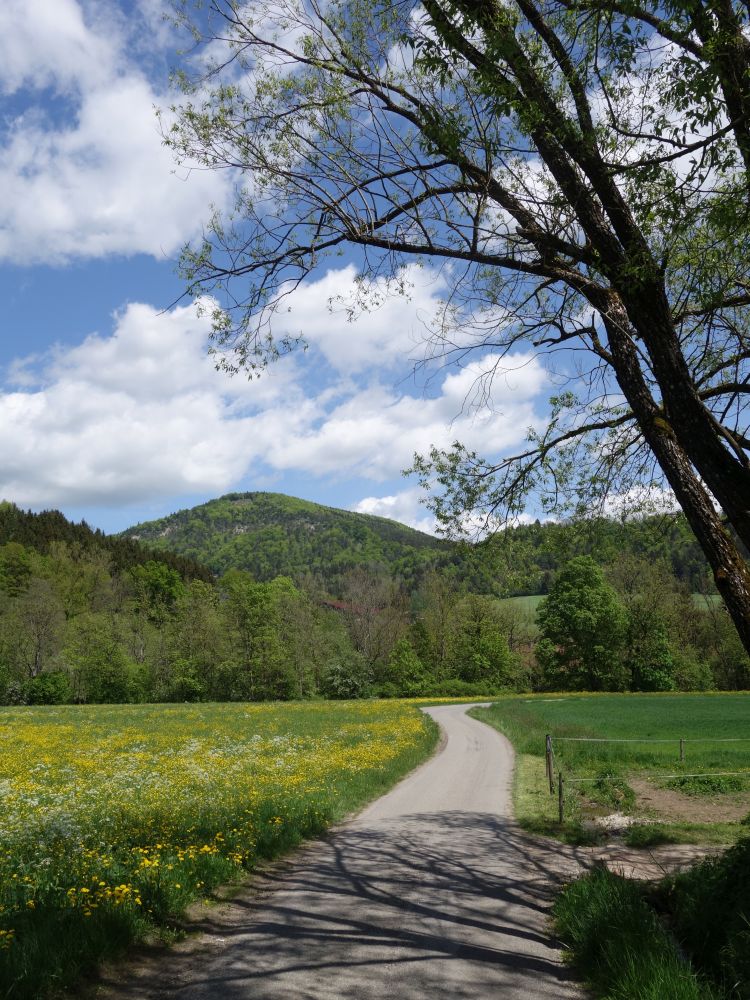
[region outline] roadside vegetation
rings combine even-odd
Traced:
[[[574,966],[599,997],[615,1000],[746,1000],[750,997],[750,838],[745,838],[719,857],[707,859],[685,872],[665,878],[655,885],[631,881],[600,867],[567,887],[557,899],[554,909],[555,924]]]
[[[168,935],[187,905],[252,868],[261,859],[274,857],[378,795],[427,756],[436,743],[436,726],[411,704],[371,702],[271,705],[67,706],[0,710],[0,768],[3,805],[0,827],[0,997],[27,1000],[70,983],[99,960],[146,936]]]
[[[635,821],[620,832],[632,849],[675,842],[729,845],[729,849],[682,872],[651,883],[626,879],[600,866],[565,888],[554,905],[555,926],[570,961],[597,998],[608,1000],[750,1000],[750,739],[750,693],[664,694],[567,694],[507,697],[470,713],[505,733],[516,749],[515,809],[518,820],[528,831],[555,836],[572,843],[592,843],[607,836],[595,820],[616,812]],[[545,734],[552,736],[556,769],[567,777],[564,823],[559,822],[557,794],[551,796],[544,761]],[[680,762],[680,739],[686,759]],[[602,740],[642,740],[609,743]],[[587,779],[576,786],[573,778]]]

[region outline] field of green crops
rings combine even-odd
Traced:
[[[397,702],[317,703],[0,708],[0,997],[31,998],[70,982],[86,968],[140,938],[168,927],[191,900],[205,895],[214,886],[234,880],[259,859],[275,856],[383,791],[427,755],[435,744],[437,727],[414,706]]]
[[[691,797],[680,822],[664,824],[658,832],[659,839],[694,840],[732,840],[749,830],[738,822],[706,822],[705,811],[695,804],[696,821],[689,820],[690,804],[713,795],[721,806],[725,795],[735,795],[738,808],[743,808],[742,795],[750,793],[750,693],[720,693],[712,694],[671,694],[545,695],[501,699],[489,708],[472,713],[505,733],[514,744],[518,755],[516,800],[518,817],[531,828],[555,833],[557,802],[551,801],[544,774],[545,733],[552,735],[556,773],[562,771],[572,792],[569,799],[571,823],[582,818],[581,796],[602,807],[639,815],[638,804],[628,783],[639,776],[653,784],[655,801],[661,788]],[[643,822],[659,820],[658,815],[642,816]],[[575,786],[576,778],[598,779]],[[680,761],[680,739],[684,741],[684,761]],[[605,739],[629,742],[596,742]]]

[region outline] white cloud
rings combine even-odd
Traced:
[[[446,448],[457,438],[486,456],[516,447],[540,418],[535,408],[548,380],[539,362],[527,354],[504,359],[489,353],[459,372],[444,372],[428,396],[404,393],[378,381],[378,369],[373,366],[359,379],[336,371],[319,352],[285,357],[255,381],[218,372],[205,351],[210,320],[189,306],[160,313],[150,305],[134,303],[116,315],[112,334],[92,334],[74,347],[56,346],[45,356],[19,359],[8,368],[6,392],[0,391],[0,496],[31,506],[117,505],[187,494],[215,494],[237,486],[245,479],[283,473],[342,479],[356,476],[382,483],[400,479],[401,470],[412,463],[414,451],[427,452],[431,445]],[[402,491],[394,498],[369,498],[392,508],[392,515],[429,529],[428,519],[414,508],[416,494]],[[476,410],[470,405],[478,380],[489,370],[495,377],[483,386],[489,406]],[[367,321],[364,340],[375,343],[382,335]]]
[[[375,515],[395,520],[408,525],[418,530],[431,534],[436,534],[436,524],[435,519],[420,502],[420,498],[425,496],[424,491],[417,487],[411,487],[390,495],[365,497],[351,508],[356,512]]]
[[[340,401],[328,401],[324,414],[317,419],[315,409],[291,413],[271,408],[256,419],[260,437],[273,436],[276,444],[265,460],[277,470],[301,469],[316,475],[355,474],[380,481],[396,476],[411,463],[415,452],[427,452],[431,445],[447,447],[457,439],[485,454],[496,454],[523,441],[529,427],[540,421],[533,405],[546,383],[546,374],[537,360],[525,355],[503,361],[489,354],[473,363],[460,373],[445,375],[439,393],[431,398],[396,394],[393,390],[377,384],[352,392]],[[475,412],[463,408],[482,372],[502,363],[509,373],[497,376],[489,389],[489,406]]]
[[[91,336],[69,352],[58,347],[40,377],[41,387],[0,394],[0,495],[25,505],[115,504],[192,492],[221,492],[239,480],[247,470],[250,440],[255,431],[246,408],[273,404],[292,382],[293,363],[281,364],[269,379],[252,383],[216,372],[204,352],[208,320],[196,318],[195,308],[178,308],[162,315],[148,305],[130,305],[118,318],[112,337]]]
[[[5,124],[6,133],[0,152],[0,186],[4,192],[0,213],[0,256],[18,263],[62,262],[68,259],[140,252],[158,256],[173,254],[184,241],[194,236],[213,203],[225,207],[230,195],[230,178],[220,172],[175,172],[171,152],[163,146],[154,107],[168,103],[166,95],[154,88],[128,55],[128,36],[121,28],[117,7],[104,1],[88,5],[86,12],[76,0],[6,0],[0,11],[0,89],[21,93],[26,109]],[[63,105],[49,104],[50,94]]]
[[[375,365],[381,368],[396,364],[403,367],[406,360],[423,356],[425,335],[438,307],[438,297],[446,291],[445,281],[435,271],[415,265],[404,268],[395,283],[382,278],[366,282],[358,282],[356,268],[352,265],[337,270],[331,269],[321,279],[299,286],[284,303],[287,312],[279,313],[274,327],[277,334],[302,335],[308,343],[317,347],[332,367],[342,373],[357,374]],[[398,294],[397,287],[403,289],[403,294]]]
[[[652,483],[634,486],[624,492],[604,497],[600,505],[601,512],[606,516],[623,520],[656,515],[662,515],[677,512],[681,509],[671,488]]]
[[[103,33],[92,32],[86,25],[80,3],[75,0],[5,0],[0,7],[0,88],[5,93],[13,93],[25,86],[34,88],[53,87],[64,91],[103,83],[118,68],[119,54],[112,40]]]

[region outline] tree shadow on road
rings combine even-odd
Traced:
[[[555,886],[578,869],[574,853],[558,844],[529,837],[512,822],[492,814],[455,811],[401,817],[397,820],[350,826],[315,844],[287,863],[272,867],[227,907],[209,913],[192,928],[206,933],[203,945],[189,954],[162,956],[158,970],[144,968],[114,996],[237,1000],[289,998],[397,997],[401,1000],[500,997],[580,997],[551,940],[548,915]]]

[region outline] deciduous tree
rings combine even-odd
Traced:
[[[605,690],[626,690],[630,679],[622,661],[622,650],[626,627],[625,615],[614,591],[605,581],[601,571],[589,556],[580,556],[570,561],[557,577],[547,598],[541,603],[537,618],[541,635],[536,652],[547,687],[552,689]]]
[[[745,647],[750,649],[750,571],[735,538],[750,546],[750,435],[747,422],[750,279],[747,172],[750,168],[750,52],[747,5],[737,0],[677,0],[669,5],[611,0],[421,0],[355,0],[351,2],[214,0],[194,28],[207,52],[165,136],[182,161],[239,172],[236,210],[229,218],[214,217],[202,244],[185,252],[183,262],[190,289],[217,294],[214,341],[228,368],[255,367],[293,346],[294,337],[274,338],[274,319],[285,299],[328,255],[358,247],[364,277],[386,276],[394,290],[403,289],[406,261],[448,263],[442,274],[453,284],[432,342],[435,353],[460,363],[481,349],[487,381],[527,359],[529,349],[545,354],[559,386],[546,428],[531,433],[528,449],[487,462],[459,446],[416,463],[424,478],[439,483],[436,511],[449,524],[470,510],[517,512],[535,490],[549,508],[598,505],[609,491],[631,496],[655,486],[672,490],[700,542]]]

